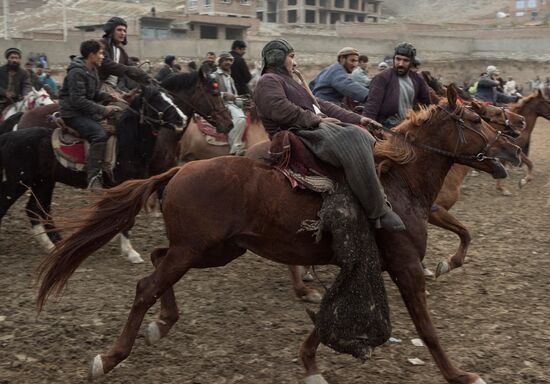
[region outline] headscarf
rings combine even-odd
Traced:
[[[284,67],[284,63],[286,58],[289,53],[294,52],[294,48],[287,41],[283,39],[276,39],[267,43],[264,47],[262,51],[262,69],[261,74],[264,74],[268,67],[280,68]]]

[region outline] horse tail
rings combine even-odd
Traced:
[[[41,311],[49,295],[53,292],[57,295],[61,293],[71,275],[85,259],[108,242],[120,232],[132,226],[139,211],[145,206],[150,195],[163,186],[179,171],[180,167],[175,167],[164,173],[144,180],[131,180],[106,191],[92,206],[75,215],[81,219],[68,219],[68,226],[77,229],[72,235],[57,244],[53,250],[38,267],[38,279],[41,280],[37,301],[38,310]]]

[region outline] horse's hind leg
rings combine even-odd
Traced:
[[[521,157],[522,163],[526,165],[527,167],[527,173],[519,182],[519,188],[521,188],[534,179],[533,172],[533,163],[526,155],[522,153]]]
[[[302,345],[300,351],[300,358],[303,365],[306,371],[305,384],[328,384],[320,373],[316,363],[316,352],[320,343],[320,337],[317,329],[315,327],[310,333],[307,338]]]
[[[447,260],[440,261],[437,266],[436,273],[436,278],[450,271],[463,265],[471,239],[468,229],[446,210],[443,207],[437,206],[437,210],[432,211],[429,216],[429,223],[453,232],[459,236],[460,240],[460,244],[456,253]]]
[[[140,280],[137,285],[136,290],[135,299],[123,331],[114,344],[106,354],[98,355],[93,359],[89,373],[89,379],[92,380],[101,376],[110,371],[129,356],[144,317],[149,308],[191,268],[196,254],[191,254],[188,250],[181,247],[169,248],[162,260],[151,275]]]
[[[289,265],[289,268],[294,292],[297,297],[306,302],[316,303],[320,303],[322,297],[320,293],[314,289],[307,287],[304,283],[302,279],[302,267],[298,266],[293,266]]]
[[[42,182],[44,183],[34,185],[31,190],[31,195],[27,203],[26,211],[31,223],[33,233],[47,250],[51,250],[54,246],[54,242],[61,240],[60,234],[56,231],[49,215],[50,213],[53,191],[55,184],[54,182]],[[48,222],[44,224],[47,220]]]
[[[149,324],[146,331],[145,337],[147,344],[152,345],[162,338],[166,336],[171,327],[178,321],[179,315],[173,287],[168,287],[161,297],[160,310],[157,320],[154,321]],[[157,267],[168,250],[167,248],[158,248],[151,253],[151,260],[153,265]]]
[[[129,230],[125,230],[121,232],[120,241],[121,239],[121,252],[122,256],[126,256],[129,261],[133,264],[139,264],[144,262],[140,255],[133,247],[131,243]]]

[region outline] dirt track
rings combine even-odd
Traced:
[[[550,224],[550,123],[539,119],[534,135],[531,157],[536,165],[536,179],[521,192],[515,187],[521,173],[514,170],[508,183],[514,193],[511,198],[498,195],[489,176],[467,177],[461,200],[452,211],[471,229],[473,241],[465,267],[428,284],[431,313],[444,345],[452,359],[463,369],[480,373],[487,383],[550,383],[550,242],[548,231]],[[298,348],[311,327],[302,303],[292,297],[286,268],[248,254],[224,268],[190,272],[175,288],[182,316],[167,338],[153,347],[146,346],[141,332],[129,359],[107,376],[105,383],[172,383],[215,384],[300,383],[303,372],[297,358]],[[122,328],[132,301],[136,281],[151,271],[150,263],[132,266],[120,257],[116,241],[88,259],[72,278],[61,301],[51,302],[37,319],[35,308],[34,270],[44,253],[29,235],[22,198],[3,221],[0,240],[0,383],[77,383],[86,381],[88,363],[95,354],[105,351]],[[413,346],[410,341],[416,333],[393,284],[386,279],[392,313],[393,337],[401,339],[401,343],[386,345],[376,350],[374,360],[361,364],[350,357],[339,355],[324,347],[319,350],[318,361],[330,384],[389,383],[444,383],[426,348]],[[134,245],[145,257],[151,248],[165,243],[161,219],[141,215],[134,233]],[[454,251],[458,241],[454,234],[431,228],[427,264],[434,268],[439,259]],[[60,186],[53,201],[79,207],[87,194]],[[327,283],[335,270],[324,266],[320,270],[321,279]],[[406,360],[413,357],[425,360],[426,366],[411,366]],[[146,324],[154,317],[153,311],[146,318]]]

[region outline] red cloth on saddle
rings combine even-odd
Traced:
[[[202,117],[198,116],[195,116],[194,119],[196,123],[199,130],[204,134],[213,137],[218,141],[223,142],[228,142],[228,138],[227,134],[218,132],[214,126],[212,125]]]
[[[269,152],[269,157],[273,166],[281,170],[290,169],[295,172],[305,176],[312,175],[320,175],[325,176],[333,180],[338,180],[340,173],[338,169],[317,159],[314,155],[304,144],[297,135],[287,130],[281,130],[272,137]]]
[[[71,145],[61,144],[61,145],[59,150],[68,158],[75,163],[80,163],[82,164],[86,162],[86,152],[84,143],[69,144]]]

